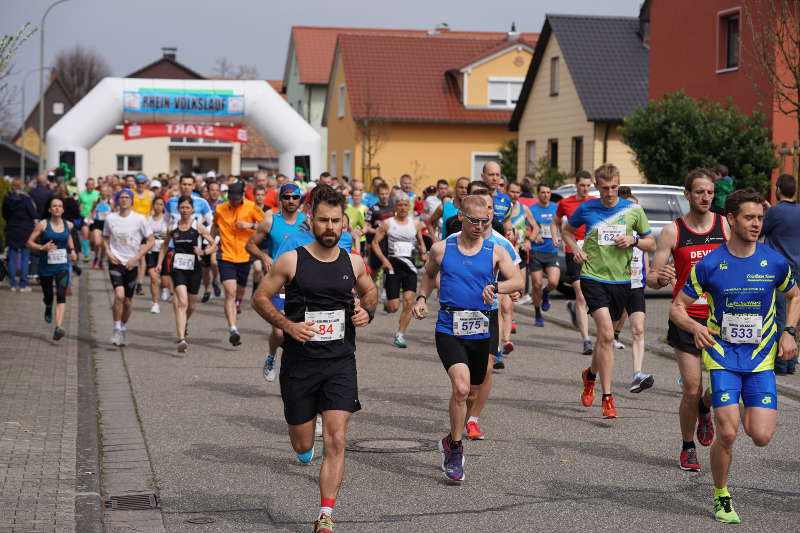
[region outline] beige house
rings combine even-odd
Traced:
[[[518,178],[533,174],[537,160],[545,156],[550,165],[572,175],[583,169],[592,170],[607,161],[620,167],[622,182],[637,183],[645,181],[635,165],[634,155],[622,141],[619,129],[625,116],[638,107],[647,103],[648,51],[639,35],[639,22],[637,17],[612,17],[547,15],[518,101],[509,126],[512,131],[518,131]]]

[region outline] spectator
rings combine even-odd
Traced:
[[[734,185],[733,178],[728,175],[728,169],[725,165],[717,164],[713,169],[715,176],[715,190],[714,205],[720,210],[724,210],[725,202],[727,198],[734,190]],[[724,215],[724,211],[719,213]],[[713,209],[712,209],[712,211],[719,212]]]
[[[29,269],[30,253],[26,246],[27,239],[33,230],[38,211],[34,200],[22,190],[22,179],[16,178],[11,181],[11,190],[4,198],[2,206],[2,215],[6,222],[5,231],[5,236],[7,247],[7,257],[10,287],[12,291],[30,292],[27,281]],[[19,281],[17,282],[17,273],[19,273]]]
[[[46,203],[53,194],[49,186],[46,174],[42,174],[37,177],[36,183],[37,182],[36,186],[30,192],[30,196],[36,204],[36,213],[41,213],[44,211]]]

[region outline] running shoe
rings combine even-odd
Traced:
[[[275,380],[276,372],[274,368],[274,356],[268,355],[265,359],[264,365],[262,369],[262,374],[264,378],[267,382],[271,382]]]
[[[98,269],[98,265],[97,261],[94,261],[91,266],[91,269],[95,270]]]
[[[48,323],[52,323],[52,307],[50,306],[46,306],[44,314],[44,320]]]
[[[330,516],[326,514],[322,514],[318,520],[314,524],[314,533],[334,533],[334,524]]]
[[[463,446],[459,443],[448,444],[448,438],[447,436],[438,441],[438,448],[442,456],[442,469],[449,480],[459,482],[465,480],[464,469],[464,463]]]
[[[306,464],[306,465],[311,463],[314,457],[315,450],[312,446],[312,449],[304,453],[296,454],[297,460],[302,464]]]
[[[211,294],[209,291],[205,291],[201,299],[201,303],[206,303],[210,300]]]
[[[26,292],[24,293],[32,292],[32,291],[31,287],[27,286],[25,287],[20,287],[17,291],[21,293]]]
[[[532,298],[529,294],[525,294],[517,303],[523,305],[528,304],[532,302]]]
[[[542,296],[542,302],[541,307],[543,311],[548,311],[551,307],[551,301],[549,293],[549,291],[543,291]]]
[[[170,294],[169,290],[167,288],[163,288],[161,291],[161,300],[166,302],[167,301],[169,300]]]
[[[687,450],[682,450],[679,457],[679,464],[681,469],[685,471],[691,471],[695,472],[700,471],[701,467],[695,448],[690,448]]]
[[[501,370],[505,368],[505,366],[502,353],[500,353],[495,355],[495,361],[493,365],[493,369],[497,370]]]
[[[585,355],[592,355],[593,351],[593,347],[592,342],[591,340],[584,340],[583,343],[583,347],[582,354]]]
[[[221,289],[221,285],[219,281],[217,280],[212,280],[212,285],[215,298],[216,296],[218,299],[221,295],[222,290]]]
[[[653,376],[648,374],[639,373],[634,379],[631,384],[629,389],[631,393],[639,393],[653,386],[654,380]]]
[[[186,340],[187,339],[179,339],[176,344],[178,353],[185,353],[188,348],[188,344]]]
[[[712,444],[714,436],[714,427],[711,413],[709,412],[704,414],[698,414],[698,423],[696,433],[699,443],[703,446],[709,446]]]
[[[625,349],[625,345],[617,339],[614,339],[613,344],[614,348],[619,349]]]
[[[742,523],[741,522],[740,518],[733,507],[731,496],[722,496],[714,498],[714,506],[715,520],[722,522],[736,524]]]
[[[569,301],[566,305],[568,312],[569,312],[572,325],[576,328],[578,327],[577,321],[577,317],[575,307],[575,303],[571,301]]]
[[[160,312],[160,306],[158,302],[154,302],[151,307],[150,309],[150,313],[155,314],[159,314]]]
[[[16,286],[11,286],[10,289],[11,292],[18,292],[18,290]]]
[[[121,333],[119,329],[114,329],[110,340],[111,344],[115,346],[121,346],[121,342],[120,337]]]
[[[512,321],[511,332],[511,334],[516,334],[517,332],[517,327],[516,323]]]
[[[316,418],[315,427],[315,437],[321,437],[323,432],[323,424],[321,416]]]
[[[136,287],[135,291],[137,295],[144,295],[144,292],[141,284],[137,284]]]
[[[394,338],[394,345],[399,348],[407,348],[407,344],[405,340],[404,335],[403,333],[397,332]]]
[[[586,368],[582,373],[583,390],[581,394],[581,401],[584,407],[590,407],[593,403],[595,395],[595,379],[589,380],[588,375],[590,368]]]
[[[64,337],[65,333],[65,331],[63,328],[56,326],[54,330],[53,336],[53,340],[57,341]]]
[[[509,341],[506,341],[503,346],[503,350],[504,354],[502,355],[507,355],[514,351],[514,346],[513,342]]]
[[[544,322],[542,317],[541,316],[537,316],[535,317],[534,326],[537,327],[544,327]]]
[[[617,416],[617,412],[614,404],[614,400],[613,396],[609,396],[602,399],[601,413],[603,418],[607,419],[616,418]]]
[[[237,315],[242,313],[241,308],[241,301],[239,300],[235,300],[235,304],[236,310]]]
[[[469,421],[466,425],[466,437],[471,440],[485,440],[485,435],[480,429],[476,421]]]
[[[241,343],[241,337],[238,331],[234,330],[230,332],[229,339],[229,343],[233,346],[239,346]]]
[[[82,269],[77,263],[73,263],[72,265],[72,269],[74,273],[78,276],[80,276],[82,273]]]
[[[127,334],[126,330],[120,330],[119,333],[119,346],[127,346]]]

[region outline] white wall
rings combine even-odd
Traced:
[[[105,136],[89,150],[89,176],[95,177],[124,172],[117,170],[117,155],[143,155],[143,171],[147,176],[152,176],[162,172],[170,172],[169,159],[169,138],[163,137],[125,140],[124,135],[118,134],[110,134]]]

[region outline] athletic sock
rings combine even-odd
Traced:
[[[120,322],[120,330],[122,331],[126,331],[127,327],[127,323],[125,322]]]
[[[682,447],[682,451],[686,451],[690,449],[694,449],[695,448],[695,444],[693,440],[691,441],[683,441]]]
[[[230,326],[229,329],[229,333],[234,333],[234,332],[238,333],[238,330],[236,326]]]
[[[330,517],[332,516],[333,509],[335,505],[335,498],[326,498],[322,497],[321,500],[320,512],[318,518],[319,519],[324,514]]]
[[[633,374],[633,378],[634,380],[637,379],[638,376],[641,375],[641,371],[635,371]]]
[[[706,406],[702,398],[703,397],[701,397],[698,403],[698,410],[701,415],[705,415],[709,413],[711,409],[707,406]]]
[[[613,397],[613,394],[609,393],[610,394],[602,394],[602,399],[604,399],[608,397]]]
[[[592,369],[587,369],[587,379],[591,381],[594,381],[596,378],[596,374],[592,373],[591,370]]]
[[[472,422],[478,423],[478,417],[470,416],[468,419],[467,423]]]
[[[82,249],[84,257],[88,257],[89,253],[89,241],[84,239],[83,241],[82,239]]]
[[[120,321],[114,321],[114,329],[117,330],[121,330],[122,328],[122,322]]]
[[[726,487],[720,488],[714,488],[714,494],[715,498],[724,497],[730,497],[730,494],[728,490],[726,485]]]
[[[591,339],[591,338],[587,336],[588,337],[584,337],[583,341],[585,342],[589,341],[590,343]]]

